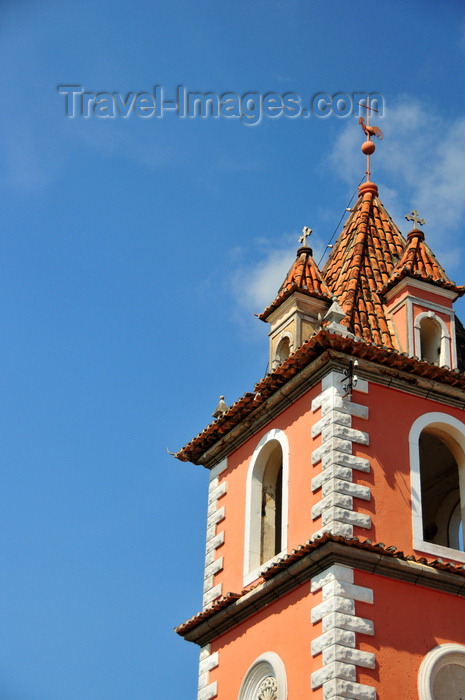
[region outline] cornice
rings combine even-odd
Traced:
[[[212,468],[227,454],[241,444],[287,406],[312,387],[331,369],[344,368],[350,359],[358,358],[359,366],[357,373],[367,379],[411,393],[435,399],[440,402],[460,408],[465,408],[465,375],[460,371],[434,365],[403,353],[367,343],[360,340],[322,330],[305,343],[273,372],[262,379],[255,387],[254,392],[246,394],[240,399],[220,418],[209,426],[176,454],[177,458]]]
[[[280,598],[334,564],[342,564],[359,570],[450,594],[456,596],[465,597],[465,567],[437,560],[428,563],[426,559],[416,559],[412,556],[406,557],[394,547],[386,548],[384,544],[374,544],[369,540],[362,541],[357,538],[343,538],[326,533],[321,537],[307,543],[264,572],[261,583],[251,589],[238,594],[232,593],[215,603],[208,609],[177,628],[176,632],[188,640],[203,646]]]

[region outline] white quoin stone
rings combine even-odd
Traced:
[[[197,697],[197,700],[211,700],[217,696],[217,683],[216,681],[210,684],[199,690]]]
[[[329,631],[331,629],[338,628],[372,636],[374,635],[374,625],[372,621],[353,615],[340,612],[334,612],[327,615],[322,619],[323,627],[323,632]]]
[[[326,682],[335,678],[341,678],[354,681],[356,680],[356,669],[354,665],[335,661],[312,673],[311,676],[311,682],[312,690],[322,686]]]
[[[209,671],[219,666],[219,661],[218,652],[211,654],[211,647],[209,644],[202,648],[200,653],[198,689],[197,700],[210,700],[213,698],[217,697],[217,682],[209,683]]]
[[[323,511],[326,511],[333,506],[337,506],[345,509],[352,510],[353,506],[353,501],[352,497],[342,493],[332,492],[319,502],[312,507],[312,518],[315,519],[321,515]]]
[[[374,653],[359,650],[359,649],[350,648],[344,645],[336,644],[329,646],[323,650],[323,665],[329,664],[335,661],[338,661],[358,666],[372,669],[376,667],[376,662]]]
[[[338,521],[331,521],[315,532],[312,537],[314,539],[321,536],[326,532],[335,535],[347,537],[352,537],[354,533],[353,532],[353,526],[349,524]]]
[[[336,596],[344,597],[352,599],[352,600],[371,604],[373,603],[373,590],[369,588],[356,585],[344,581],[334,580],[324,584],[322,591],[324,601]]]
[[[334,478],[331,479],[327,479],[323,484],[322,494],[324,498],[332,493],[338,493],[347,495],[364,500],[371,500],[371,492],[369,487],[350,482],[344,479]]]
[[[333,521],[338,521],[360,527],[366,529],[371,529],[371,518],[369,515],[360,513],[347,509],[334,506],[329,506],[322,514],[322,519],[323,527]]]
[[[355,632],[335,628],[312,640],[311,647],[311,651],[313,656],[317,655],[325,649],[334,645],[344,646],[352,648],[355,648],[356,644]]]
[[[336,464],[360,471],[367,472],[371,471],[371,467],[368,459],[352,455],[353,454],[342,453],[335,451],[331,453],[329,453],[322,458],[322,468],[325,469],[331,465]]]
[[[325,585],[333,581],[339,581],[352,584],[354,581],[354,572],[352,568],[344,565],[334,564],[312,578],[311,583],[311,592],[315,592],[321,589]]]
[[[224,530],[218,531],[218,526],[226,519],[226,511],[225,506],[219,506],[218,500],[227,493],[227,481],[220,482],[220,475],[225,471],[228,463],[226,458],[217,465],[211,469],[209,486],[207,516],[206,543],[204,578],[204,585],[203,606],[204,610],[214,599],[222,595],[222,583],[214,585],[214,577],[223,567],[223,558],[216,559],[216,550],[224,543],[225,535]]]
[[[344,699],[349,698],[353,700],[376,700],[376,691],[373,687],[340,678],[335,678],[324,684],[323,689],[323,700],[335,700],[339,697]]]
[[[312,623],[316,623],[329,614],[337,612],[341,612],[347,615],[355,615],[355,606],[354,601],[340,596],[333,596],[333,597],[315,606],[311,612],[311,619]]]
[[[313,492],[321,488],[324,483],[330,480],[335,479],[343,480],[347,482],[352,482],[352,469],[335,464],[331,464],[319,474],[312,479],[311,486]]]
[[[312,594],[322,590],[323,602],[316,605],[312,610],[311,617],[313,624],[322,622],[323,633],[311,642],[311,652],[314,657],[321,655],[322,667],[311,674],[311,689],[322,688],[324,698],[335,700],[346,698],[366,700],[376,698],[376,693],[374,688],[356,682],[356,668],[376,668],[375,654],[357,648],[357,634],[374,635],[374,622],[356,615],[356,602],[373,604],[373,593],[372,589],[354,583],[354,569],[340,564],[334,564],[312,578],[310,588]],[[344,598],[351,606],[343,605]]]

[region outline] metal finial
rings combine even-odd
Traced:
[[[405,215],[406,220],[411,221],[413,221],[414,227],[414,229],[418,229],[418,225],[419,223],[422,227],[425,223],[425,219],[419,218],[419,215],[417,210],[411,210],[413,211],[409,214]]]
[[[299,243],[303,244],[303,246],[308,247],[306,239],[312,234],[312,229],[306,226],[304,226],[302,230],[302,236],[299,237]]]
[[[216,418],[216,419],[220,417],[227,411],[229,407],[227,405],[224,400],[224,396],[220,396],[220,399],[218,404],[213,414],[212,413],[212,417]]]
[[[377,136],[380,140],[383,139],[383,133],[379,127],[373,126],[370,125],[370,111],[379,111],[370,106],[370,98],[368,95],[366,102],[361,102],[358,104],[366,110],[366,123],[362,116],[359,119],[359,123],[367,138],[361,147],[362,152],[366,155],[367,159],[366,174],[368,182],[370,179],[370,156],[375,152],[375,145],[371,140],[372,136]]]

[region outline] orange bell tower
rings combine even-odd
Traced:
[[[453,303],[465,290],[449,279],[425,241],[417,211],[412,212],[413,229],[405,240],[380,201],[377,187],[370,179],[371,136],[382,136],[380,130],[362,122],[367,138],[361,149],[367,156],[367,178],[323,270],[319,269],[306,242],[311,230],[304,228],[297,257],[275,299],[258,318],[270,324],[269,373],[229,408],[221,400],[212,423],[177,453],[178,458],[207,468],[210,473],[203,603],[203,610],[177,628],[178,634],[200,646],[198,700],[343,700],[465,700],[465,559],[463,527],[465,516],[465,418],[464,329],[454,314]]]

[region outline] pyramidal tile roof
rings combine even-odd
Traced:
[[[385,288],[383,291],[386,292],[406,276],[414,277],[423,281],[432,283],[455,292],[460,295],[465,294],[465,287],[456,285],[455,282],[451,281],[440,264],[439,264],[431,250],[425,242],[425,237],[423,232],[418,229],[413,229],[408,235],[408,243]]]
[[[310,296],[322,299],[331,299],[332,295],[328,286],[324,281],[321,273],[312,256],[312,249],[307,246],[302,246],[297,252],[297,257],[287,274],[285,279],[279,290],[275,300],[257,317],[261,320],[265,321],[270,315],[281,303],[295,292],[300,292]]]
[[[368,180],[359,187],[359,197],[323,269],[323,278],[345,313],[347,317],[340,322],[357,336],[368,342],[390,348],[397,348],[394,333],[391,331],[381,295],[405,249],[406,241],[379,199],[377,186]]]

